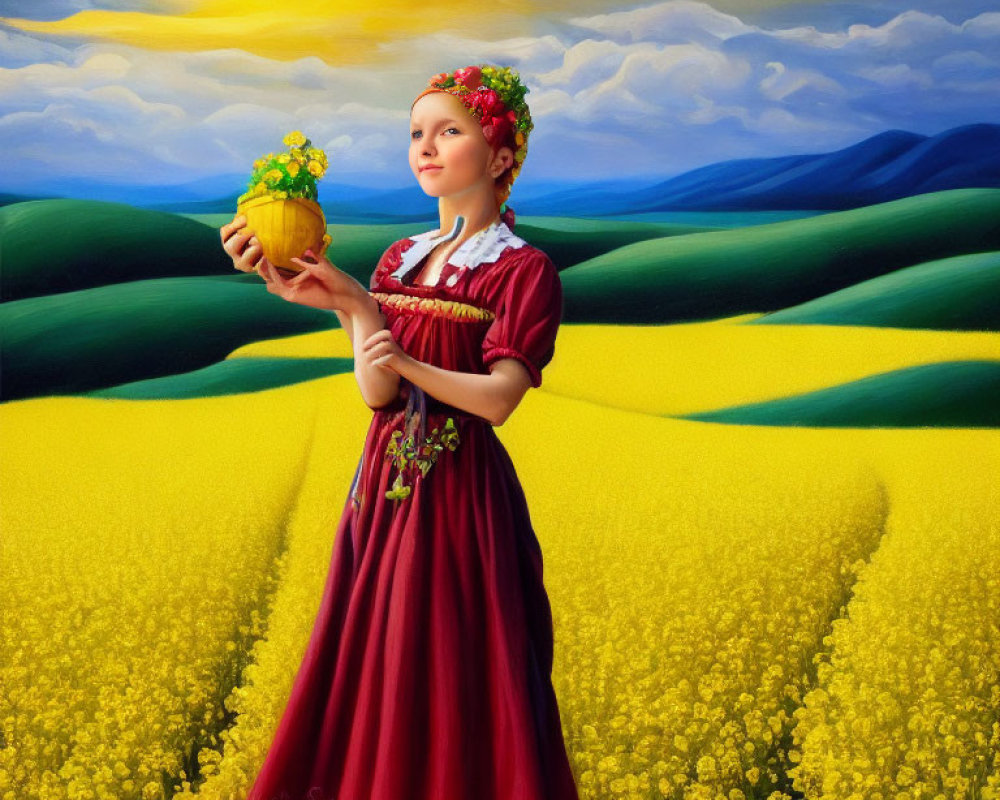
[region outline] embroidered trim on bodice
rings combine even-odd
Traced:
[[[430,315],[462,322],[492,321],[496,315],[491,310],[457,301],[445,300],[438,298],[424,298],[398,293],[391,293],[370,291],[371,296],[375,298],[381,306],[389,306],[400,312],[408,314],[426,313]]]
[[[461,269],[474,269],[482,264],[495,262],[507,247],[520,248],[528,243],[511,232],[504,222],[497,221],[477,233],[461,244],[448,260],[449,264]],[[439,244],[456,238],[464,225],[465,219],[462,215],[457,215],[450,233],[435,235],[432,230],[408,238],[415,243],[401,253],[401,264],[392,272],[392,276],[402,282],[405,276],[412,270]],[[448,285],[454,285],[458,276],[457,272],[448,278]]]

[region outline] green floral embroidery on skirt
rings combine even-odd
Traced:
[[[398,471],[392,487],[384,493],[387,499],[404,499],[410,495],[413,486],[404,483],[405,477],[415,477],[417,469],[425,477],[443,450],[455,451],[460,441],[453,417],[448,417],[442,431],[435,427],[428,436],[424,436],[425,401],[423,391],[411,383],[411,392],[405,415],[405,431],[394,431],[387,445],[385,458],[392,461]]]
[[[453,418],[449,417],[441,433],[437,427],[431,430],[431,435],[424,438],[423,442],[418,449],[413,433],[403,439],[403,431],[394,431],[386,448],[386,456],[393,461],[398,469],[398,473],[392,486],[384,495],[389,499],[405,499],[411,492],[411,486],[403,483],[405,475],[415,475],[414,468],[419,469],[423,477],[427,474],[436,461],[439,453],[446,449],[454,451],[460,441]]]

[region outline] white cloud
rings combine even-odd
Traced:
[[[557,86],[567,87],[567,90],[578,89],[605,80],[616,74],[627,52],[626,48],[612,41],[604,40],[586,39],[567,48],[558,67],[545,72],[537,73],[535,77],[542,87]]]
[[[817,94],[826,94],[838,97],[845,97],[848,93],[838,82],[813,70],[805,69],[797,69],[789,70],[782,62],[769,62],[764,66],[772,72],[759,83],[761,95],[773,101],[783,101],[791,95],[809,89]]]
[[[406,178],[408,105],[431,75],[453,64],[487,62],[512,64],[531,88],[528,98],[535,124],[524,174],[551,177],[573,173],[584,163],[592,176],[650,175],[748,155],[774,155],[840,147],[890,127],[932,132],[973,121],[1000,121],[1000,13],[984,13],[959,24],[912,9],[879,26],[853,25],[825,33],[808,26],[769,30],[696,1],[672,0],[629,10],[556,21],[548,33],[489,41],[442,33],[379,45],[380,64],[337,68],[315,57],[279,62],[234,49],[168,54],[115,44],[57,45],[0,28],[0,105],[0,138],[7,156],[41,177],[47,172],[135,180],[182,182],[220,173],[245,173],[255,157],[280,148],[283,135],[296,127],[329,152],[331,163],[328,180],[342,174],[392,173]]]
[[[66,61],[72,57],[72,49],[44,39],[29,35],[0,26],[0,67],[21,67],[39,62]]]
[[[698,107],[694,110],[682,113],[680,117],[686,124],[701,126],[710,125],[726,118],[732,118],[740,120],[742,124],[748,128],[753,124],[748,109],[738,106],[726,106],[717,104],[712,100],[699,94],[693,98]]]
[[[933,79],[927,72],[915,69],[906,64],[897,64],[858,68],[854,73],[884,87],[894,89],[904,89],[908,87],[923,88],[930,88],[933,84]]]
[[[1000,37],[1000,12],[984,13],[963,23],[963,31],[973,39],[995,40]]]
[[[744,23],[737,17],[718,11],[706,3],[689,0],[671,0],[638,8],[585,17],[573,18],[567,21],[572,25],[594,31],[609,39],[621,41],[654,41],[662,43],[680,43],[687,42],[708,43],[712,41],[723,40],[758,29]]]

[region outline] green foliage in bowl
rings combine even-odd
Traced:
[[[311,141],[296,129],[284,137],[283,143],[290,148],[288,152],[270,153],[254,162],[254,167],[248,186],[248,190],[237,199],[238,204],[258,197],[269,196],[276,199],[302,198],[316,201],[318,194],[315,182],[324,175],[329,163],[323,150],[312,146]]]

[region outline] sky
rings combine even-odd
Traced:
[[[248,175],[254,159],[284,148],[280,140],[290,130],[299,129],[327,153],[331,165],[324,179],[359,185],[414,185],[407,161],[409,106],[431,75],[473,63],[509,64],[521,74],[535,126],[519,183],[669,177],[706,164],[738,158],[829,152],[892,128],[932,135],[963,124],[1000,121],[1000,1],[884,0],[869,3],[763,0],[672,0],[642,4],[588,0],[462,2],[383,0],[298,0],[293,4],[251,0],[0,0],[0,146],[5,154],[0,192],[44,194],[62,178],[150,187],[181,184],[222,175]]]

